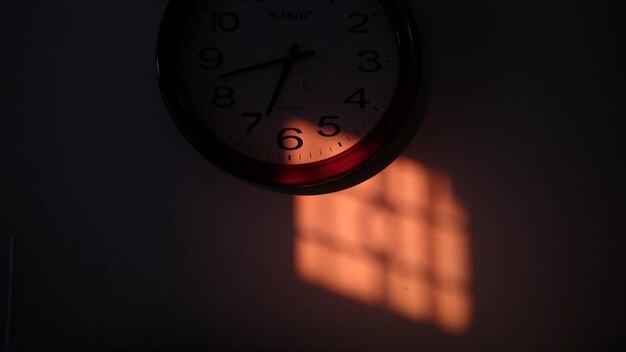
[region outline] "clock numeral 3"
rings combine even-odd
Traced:
[[[240,23],[240,19],[238,15],[234,13],[230,12],[226,12],[219,14],[217,12],[213,12],[210,14],[211,24],[211,31],[216,32],[219,30],[226,32],[232,32],[238,29]]]
[[[294,132],[297,134],[302,134],[302,130],[295,128],[285,128],[280,130],[277,136],[277,143],[280,148],[287,150],[295,150],[301,148],[303,145],[303,140],[299,137],[295,135],[284,135],[288,132]]]
[[[236,102],[233,96],[235,91],[229,87],[218,87],[213,90],[213,96],[211,100],[212,104],[218,107],[222,107],[223,108],[233,106]]]
[[[223,55],[221,51],[217,49],[213,48],[205,48],[200,50],[198,54],[199,58],[201,61],[200,66],[205,69],[215,69],[221,66],[223,62]]]
[[[366,104],[370,104],[370,101],[365,100],[365,90],[364,88],[360,88],[352,94],[346,98],[343,102],[347,104],[358,104],[361,109],[365,108]]]
[[[362,51],[357,55],[360,57],[366,56],[366,60],[365,60],[368,65],[361,65],[357,66],[360,71],[367,72],[374,72],[380,70],[382,65],[379,60],[380,56],[377,51],[367,50],[366,51]]]
[[[354,25],[348,29],[348,33],[367,33],[371,32],[367,29],[361,28],[362,27],[366,24],[367,24],[369,20],[369,16],[365,14],[361,13],[352,13],[354,14],[350,14],[348,18],[352,20],[352,19],[356,18],[360,19],[359,22]]]
[[[330,137],[338,135],[341,131],[341,129],[339,125],[333,122],[329,122],[328,120],[334,120],[339,119],[339,116],[322,116],[318,124],[319,127],[327,127],[332,128],[332,132],[327,132],[321,129],[317,130],[317,133],[322,136],[326,137]]]

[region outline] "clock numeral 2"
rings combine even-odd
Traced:
[[[352,13],[354,14],[350,14],[348,18],[351,19],[356,18],[360,18],[360,21],[356,24],[348,29],[348,33],[368,33],[371,32],[367,29],[360,28],[362,27],[366,24],[367,24],[369,20],[369,16],[366,15],[362,13]]]
[[[366,104],[370,104],[370,101],[365,100],[365,90],[364,88],[360,88],[352,94],[346,98],[343,102],[347,104],[358,104],[361,109],[365,108]]]

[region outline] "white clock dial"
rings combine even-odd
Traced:
[[[381,120],[391,103],[399,78],[399,54],[396,33],[384,7],[378,1],[362,0],[260,0],[207,0],[198,2],[187,19],[180,44],[179,59],[182,90],[188,98],[189,107],[201,121],[202,125],[221,141],[240,153],[259,161],[284,165],[301,165],[323,161],[348,151],[372,131]]]

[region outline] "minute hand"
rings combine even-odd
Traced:
[[[221,78],[237,74],[251,71],[279,64],[283,64],[289,60],[294,61],[304,58],[314,56],[316,53],[316,51],[311,49],[296,54],[291,57],[287,56],[265,62],[249,66],[228,72],[218,75],[218,78]]]

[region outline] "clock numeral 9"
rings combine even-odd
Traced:
[[[361,13],[354,13],[349,15],[348,19],[358,18],[360,19],[358,23],[348,29],[348,33],[370,33],[369,29],[360,28],[363,27],[369,21],[369,17],[365,14]]]
[[[360,57],[367,56],[365,61],[370,65],[360,65],[356,67],[363,72],[374,72],[380,70],[382,65],[380,61],[379,62],[380,56],[377,51],[368,50],[362,51],[357,55]]]
[[[235,91],[229,87],[218,87],[213,90],[213,96],[210,102],[217,107],[223,108],[233,106],[236,102],[233,96]]]
[[[365,100],[365,90],[364,88],[360,88],[352,94],[346,98],[343,102],[347,104],[358,104],[361,109],[365,108],[366,104],[370,104],[370,101]]]
[[[221,66],[223,62],[223,55],[221,51],[217,49],[213,48],[205,48],[200,50],[198,54],[199,58],[201,61],[200,66],[205,69],[215,69]]]
[[[288,132],[294,132],[297,134],[302,134],[302,130],[295,128],[285,128],[280,130],[277,136],[277,143],[280,148],[287,150],[295,150],[301,148],[303,145],[303,140],[299,137],[295,135],[284,135]]]
[[[328,120],[339,119],[339,116],[322,116],[318,124],[319,127],[328,127],[332,128],[332,132],[327,132],[321,129],[317,130],[317,133],[322,136],[326,137],[330,137],[338,135],[341,131],[341,129],[339,125],[333,122],[328,122]]]
[[[211,31],[216,32],[219,30],[226,32],[232,32],[238,29],[240,23],[240,19],[238,15],[234,13],[230,12],[226,12],[219,14],[217,12],[213,12],[210,14],[211,26]]]

